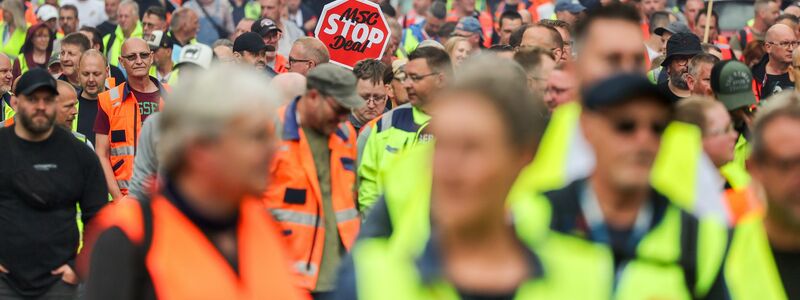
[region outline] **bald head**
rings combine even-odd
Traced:
[[[792,61],[792,57],[794,49],[797,45],[797,38],[794,31],[789,26],[782,24],[775,24],[768,29],[765,38],[765,49],[769,57],[771,63],[790,64]]]
[[[128,38],[122,45],[121,50],[121,55],[119,58],[120,65],[123,66],[129,78],[139,78],[148,76],[150,66],[152,65],[153,57],[152,53],[147,44],[142,38]]]
[[[77,111],[76,105],[77,103],[77,93],[74,87],[66,81],[58,80],[57,83],[57,88],[58,94],[56,98],[58,103],[57,105],[56,124],[66,129],[71,130]]]
[[[784,37],[791,37],[795,38],[795,34],[791,27],[787,25],[783,24],[775,24],[767,30],[765,38],[766,42],[773,42],[780,39]]]
[[[270,83],[270,87],[278,90],[281,94],[281,103],[287,103],[296,97],[305,93],[306,89],[306,79],[302,74],[291,72],[276,75]]]

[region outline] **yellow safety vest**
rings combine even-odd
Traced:
[[[0,51],[8,55],[12,60],[16,59],[19,55],[22,47],[24,43],[26,36],[26,32],[24,29],[17,27],[8,40],[5,40],[6,29],[8,31],[8,24],[5,22],[0,22],[0,38],[2,38],[2,44],[0,44]]]
[[[763,223],[763,216],[759,214],[751,214],[743,219],[735,228],[725,268],[725,276],[732,300],[748,299],[769,300],[784,300],[788,299],[776,265]]]

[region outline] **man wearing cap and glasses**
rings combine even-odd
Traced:
[[[483,40],[483,32],[480,23],[476,17],[462,17],[457,24],[452,36],[456,36],[466,38],[469,42],[473,49],[477,50],[485,48]]]
[[[150,68],[148,75],[157,78],[162,83],[168,83],[171,77],[174,65],[172,60],[173,46],[172,40],[165,35],[164,31],[157,30],[146,36],[145,37],[149,47],[152,52],[154,57],[153,64]]]
[[[369,122],[388,110],[387,105],[389,85],[391,81],[391,77],[387,75],[387,68],[382,62],[372,59],[367,59],[358,62],[352,70],[357,79],[357,92],[365,101],[366,105],[359,109],[353,111],[349,119],[351,123],[358,133]]]
[[[140,38],[130,38],[123,43],[119,59],[129,77],[127,81],[98,95],[98,111],[94,129],[96,136],[96,150],[105,174],[110,193],[113,199],[118,199],[126,195],[131,182],[135,152],[141,130],[142,124],[149,116],[160,110],[167,86],[163,85],[155,78],[148,75],[153,60],[153,56],[146,41]]]
[[[257,33],[249,32],[241,35],[234,41],[233,50],[236,61],[240,63],[250,65],[260,70],[264,70],[266,66],[266,52],[269,47],[265,45],[261,37]]]
[[[667,44],[667,52],[666,57],[661,66],[665,68],[668,79],[667,81],[658,83],[658,89],[674,103],[683,98],[689,97],[691,94],[685,77],[688,73],[689,60],[695,56],[702,53],[702,50],[699,38],[691,33],[679,32],[671,36]]]
[[[789,68],[792,63],[792,56],[794,49],[799,45],[794,31],[789,27],[783,24],[775,24],[767,30],[765,37],[765,49],[767,53],[764,59],[757,64],[752,68],[753,76],[757,84],[758,98],[765,99],[786,89],[792,89],[794,86],[789,76]]]
[[[76,205],[80,206],[82,222],[86,225],[107,202],[107,190],[103,180],[102,170],[92,150],[63,128],[56,126],[57,104],[57,91],[56,80],[44,69],[34,68],[22,75],[17,83],[14,97],[17,104],[16,124],[0,130],[0,142],[4,149],[4,159],[0,166],[0,200],[3,205],[0,215],[0,236],[4,236],[0,248],[0,299],[70,299],[75,297],[78,280],[74,271],[74,261],[79,244],[79,233],[75,219],[77,214]]]
[[[543,220],[543,224],[549,224],[554,235],[573,238],[577,241],[607,247],[613,268],[607,275],[613,282],[612,298],[632,298],[643,299],[652,297],[710,299],[722,299],[727,295],[720,266],[726,249],[726,231],[724,225],[715,219],[698,218],[680,208],[661,191],[655,189],[650,182],[652,168],[661,145],[662,135],[673,116],[672,101],[666,97],[642,75],[619,74],[600,81],[585,90],[579,122],[582,131],[594,153],[595,165],[589,176],[575,181],[563,188],[543,193],[545,210],[551,212],[549,220]],[[670,249],[668,254],[662,251],[647,251],[643,249]]]
[[[286,57],[276,52],[278,44],[282,36],[282,30],[278,28],[274,21],[268,18],[262,18],[255,21],[251,26],[251,31],[260,35],[267,46],[266,57],[266,65],[276,73],[283,73],[287,71],[287,66],[286,68],[287,61]]]
[[[356,150],[356,133],[352,126],[346,121],[352,110],[361,108],[365,103],[356,90],[357,79],[350,71],[331,64],[323,64],[312,70],[307,77],[307,92],[279,110],[276,131],[282,140],[270,171],[271,182],[265,194],[264,201],[280,225],[288,244],[292,245],[290,252],[291,265],[298,275],[297,284],[311,292],[315,298],[335,289],[335,277],[338,266],[343,256],[351,247],[359,230],[360,220],[354,197]]]

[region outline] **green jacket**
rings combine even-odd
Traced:
[[[778,270],[776,264],[763,223],[763,217],[757,213],[743,219],[735,228],[730,249],[726,261],[725,278],[730,288],[731,299],[735,300],[746,299],[773,300],[786,300],[788,297]]]
[[[381,172],[386,171],[386,166],[392,162],[396,155],[409,149],[421,142],[426,142],[426,137],[422,135],[422,141],[420,139],[422,131],[428,124],[430,117],[419,109],[408,104],[404,104],[384,114],[380,117],[370,122],[371,126],[363,129],[358,138],[359,143],[358,148],[362,148],[361,141],[364,141],[362,154],[359,159],[358,176],[359,183],[358,198],[359,211],[366,212],[375,202],[381,193],[384,183],[381,179]]]
[[[105,51],[105,54],[110,65],[119,66],[119,57],[121,54],[121,48],[123,44],[127,38],[125,38],[121,27],[118,25],[116,28],[115,32],[108,34],[103,37],[103,42]],[[130,37],[138,38],[142,38],[143,32],[141,22],[137,21],[136,26]]]

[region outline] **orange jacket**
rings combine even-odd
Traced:
[[[87,247],[79,258],[79,267],[89,266],[93,244],[102,233],[113,228],[118,228],[136,245],[142,245],[146,250],[144,258],[145,268],[151,280],[158,299],[304,299],[302,291],[292,284],[292,278],[285,257],[285,251],[275,224],[264,211],[263,204],[256,198],[246,198],[241,201],[237,234],[239,269],[238,275],[209,241],[205,234],[163,195],[156,194],[151,201],[141,204],[136,199],[124,198],[104,208],[87,229]],[[84,272],[89,268],[78,268]]]
[[[730,60],[735,58],[735,56],[731,47],[728,39],[722,36],[718,36],[718,39],[713,43],[719,48],[720,48],[722,56],[722,60]]]
[[[138,102],[126,83],[123,83],[115,87],[107,90],[98,95],[98,105],[103,112],[108,115],[110,126],[109,142],[110,144],[110,161],[116,180],[123,195],[127,195],[128,189],[133,172],[135,151],[142,122]],[[169,88],[167,85],[162,85],[156,81],[162,96],[161,100],[163,104],[163,96]]]
[[[326,218],[322,208],[322,197],[311,149],[302,130],[297,123],[296,114],[298,99],[280,108],[278,112],[282,128],[279,133],[283,138],[270,170],[271,181],[263,199],[271,213],[279,223],[290,248],[290,262],[297,272],[298,284],[305,289],[313,290],[316,286],[324,242],[325,230],[322,218]],[[355,162],[357,153],[355,129],[348,123],[341,123],[336,133],[329,136],[331,191],[331,200],[338,226],[338,231],[343,245],[349,250],[355,240],[359,230],[360,220],[354,195],[355,173]]]
[[[763,210],[763,205],[756,195],[751,186],[749,186],[740,190],[728,189],[725,190],[725,197],[729,215],[731,218],[731,224],[736,224],[745,216],[753,212]]]
[[[283,56],[279,54],[277,54],[275,59],[274,70],[277,74],[286,73],[288,70],[287,66],[288,62],[287,59]]]

